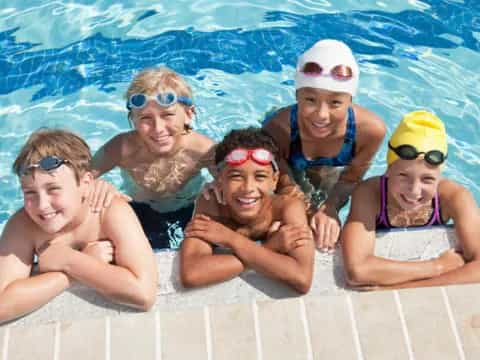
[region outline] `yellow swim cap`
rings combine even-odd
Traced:
[[[437,150],[447,155],[447,137],[444,124],[438,117],[431,113],[424,110],[420,110],[409,113],[405,115],[395,130],[390,139],[390,145],[395,148],[401,145],[411,145],[415,147],[418,152],[427,152],[433,150]],[[390,165],[399,158],[390,148],[387,152],[387,164]]]

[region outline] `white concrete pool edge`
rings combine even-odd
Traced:
[[[156,304],[153,310],[170,311],[182,310],[210,305],[243,304],[254,301],[272,300],[299,297],[297,293],[279,282],[271,280],[252,270],[247,271],[238,277],[223,283],[197,289],[184,289],[179,281],[178,266],[178,253],[174,251],[156,253],[158,264],[159,279]],[[38,310],[12,323],[11,326],[48,323],[54,321],[73,321],[119,315],[136,311],[111,303],[90,289],[79,285],[75,285],[70,289],[59,295],[55,299]],[[443,227],[409,231],[393,231],[379,234],[376,249],[377,254],[384,257],[407,260],[416,260],[432,258],[455,244],[455,235],[452,228]],[[315,259],[315,272],[309,296],[322,295],[338,295],[346,292],[340,250],[333,255],[317,252]]]

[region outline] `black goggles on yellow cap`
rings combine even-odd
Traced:
[[[437,166],[443,163],[447,159],[447,155],[442,152],[438,150],[432,150],[425,152],[419,152],[414,146],[406,144],[397,147],[393,147],[389,141],[388,145],[389,149],[393,151],[398,157],[404,160],[413,160],[417,158],[424,153],[424,159],[427,163],[432,165]]]

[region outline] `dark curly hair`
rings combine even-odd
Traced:
[[[265,131],[261,128],[249,127],[248,128],[231,130],[223,139],[220,143],[217,144],[215,150],[215,164],[219,164],[232,151],[239,148],[253,149],[258,148],[263,148],[270,151],[276,160],[278,161],[279,157],[279,150],[272,137]]]

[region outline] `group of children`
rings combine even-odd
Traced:
[[[25,205],[8,220],[0,240],[0,323],[16,318],[41,306],[77,281],[93,288],[112,301],[147,310],[154,305],[158,270],[151,248],[171,247],[168,224],[176,223],[185,231],[180,251],[180,276],[185,287],[201,286],[227,280],[250,268],[289,285],[300,293],[308,292],[312,283],[315,248],[330,252],[341,242],[348,285],[359,288],[378,288],[422,286],[480,281],[479,255],[480,213],[471,192],[440,175],[448,156],[445,126],[435,115],[425,111],[415,111],[404,117],[388,142],[387,170],[383,176],[362,180],[387,131],[379,116],[351,102],[358,89],[359,68],[350,49],[338,40],[321,40],[299,57],[295,76],[296,104],[278,110],[264,121],[263,128],[232,129],[219,144],[192,129],[195,110],[191,89],[178,74],[165,68],[147,69],[135,77],[126,93],[126,105],[132,130],[115,136],[92,157],[87,143],[69,131],[41,129],[33,133],[18,155],[12,168],[20,179]],[[383,259],[374,255],[376,229],[444,224],[450,220],[454,221],[459,245],[458,252],[450,250],[433,260],[412,262]],[[117,166],[121,168],[129,204],[113,186],[97,178]],[[338,213],[351,196],[350,213],[342,231]],[[218,196],[208,195],[202,170],[207,168],[216,180],[207,189],[214,189]]]

